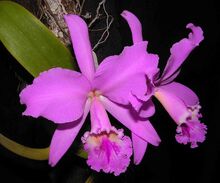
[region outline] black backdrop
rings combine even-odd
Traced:
[[[159,1],[149,0],[145,1],[107,0],[106,8],[114,17],[114,23],[111,29],[110,36],[106,43],[96,50],[99,60],[109,55],[120,53],[124,45],[131,45],[131,36],[127,24],[120,16],[121,11],[125,9],[130,10],[139,17],[142,23],[144,39],[149,40],[149,52],[157,53],[160,57],[160,67],[163,68],[169,56],[169,50],[173,43],[188,35],[188,30],[185,29],[186,24],[191,22],[202,27],[204,31],[205,38],[201,45],[194,50],[183,65],[181,73],[177,80],[194,90],[200,98],[203,116],[202,120],[208,127],[207,140],[196,149],[191,149],[187,146],[177,144],[174,137],[176,126],[162,107],[155,101],[157,112],[151,119],[162,140],[161,146],[157,147],[149,146],[145,156],[141,164],[137,167],[131,163],[126,173],[118,177],[113,176],[100,173],[100,174],[90,171],[84,160],[73,156],[73,146],[66,154],[55,168],[50,168],[45,161],[41,162],[29,160],[19,157],[0,147],[0,183],[14,182],[19,183],[50,183],[83,182],[90,173],[94,173],[96,182],[189,182],[197,182],[204,183],[219,182],[218,170],[219,166],[220,139],[218,135],[218,130],[220,127],[218,120],[219,92],[219,70],[218,65],[219,57],[217,54],[219,39],[219,15],[220,9],[215,2],[211,0],[207,1]],[[1,44],[0,51],[0,78],[1,83],[0,94],[0,111],[1,115],[0,132],[23,144],[35,147],[44,147],[49,144],[55,125],[43,119],[34,119],[22,117],[21,112],[25,109],[19,103],[18,95],[20,82],[20,77],[27,82],[31,82],[31,76],[22,69],[13,59]],[[97,5],[97,1],[91,0],[86,1],[85,9],[92,12]],[[97,39],[97,34],[91,33],[90,37],[93,45]]]

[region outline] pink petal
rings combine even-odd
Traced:
[[[95,133],[93,134],[100,133],[102,131],[107,131],[105,132],[109,133],[111,129],[111,124],[108,117],[107,113],[104,107],[101,102],[100,102],[98,98],[95,97],[92,101],[91,107],[90,109],[91,127],[91,133]]]
[[[89,112],[90,107],[90,103],[91,102],[87,101],[84,112],[83,117],[72,123],[60,124],[59,125],[54,134],[52,138],[52,140],[50,146],[49,163],[51,166],[55,166],[57,163],[59,161],[69,148],[75,139],[81,128]]]
[[[36,118],[40,116],[44,117],[56,123],[62,123],[74,121],[78,119],[82,116],[85,104],[87,98],[87,94],[90,89],[90,85],[87,79],[81,74],[77,72],[71,70],[59,68],[53,68],[48,71],[42,72],[38,77],[34,79],[33,84],[26,87],[20,94],[20,101],[22,104],[26,104],[27,107],[23,114],[26,115],[31,116]]]
[[[157,133],[151,124],[148,120],[144,121],[141,121],[140,117],[133,113],[132,114],[132,110],[129,109],[131,108],[127,108],[124,106],[116,104],[113,102],[104,97],[101,97],[101,99],[106,110],[119,121],[125,126],[129,129],[135,134],[143,139],[148,142],[155,146],[158,146],[161,140],[160,139]]]
[[[147,102],[144,102],[144,103],[140,109],[139,113],[140,117],[147,118],[148,118],[154,115],[155,111],[155,107],[154,104],[150,98]]]
[[[184,122],[186,119],[190,114],[188,110],[187,111],[187,107],[183,101],[172,92],[169,92],[169,90],[166,90],[166,88],[159,87],[155,93],[155,96],[160,102],[169,114],[178,125]]]
[[[181,84],[176,82],[172,82],[172,83],[162,86],[159,87],[165,90],[170,93],[171,93],[179,98],[188,106],[193,106],[199,103],[199,99],[198,97],[192,90],[185,86]]]
[[[146,92],[147,94],[146,74],[150,77],[157,71],[158,57],[152,54],[148,54],[146,51],[147,43],[145,42],[140,42],[130,47],[126,47],[120,55],[116,56],[112,56],[107,58],[102,62],[98,68],[96,73],[93,87],[101,91],[102,95],[106,96],[111,100],[117,103],[127,105],[131,103],[134,108],[138,110],[142,106],[142,102],[147,100]]]
[[[142,27],[140,22],[136,16],[130,12],[126,10],[124,10],[121,14],[121,15],[127,22],[128,23],[131,30],[132,34],[133,43],[137,43],[143,41],[142,32]]]
[[[138,136],[133,133],[132,134],[132,140],[134,152],[134,164],[139,165],[142,160],[146,151],[148,143],[148,142],[144,140]]]
[[[171,55],[168,60],[167,64],[162,75],[161,80],[163,81],[167,79],[173,75],[176,71],[182,64],[188,56],[193,49],[197,46],[198,46],[200,42],[204,39],[203,34],[203,32],[201,28],[193,25],[191,23],[185,26],[193,31],[190,33],[188,38],[185,38],[178,42],[173,45],[170,51],[171,51]]]
[[[93,61],[92,50],[89,38],[87,25],[86,24],[79,16],[75,15],[65,15],[64,17],[68,27],[70,34],[75,55],[80,69],[83,75],[84,74],[90,81],[92,80],[94,76],[95,70],[94,62]]]

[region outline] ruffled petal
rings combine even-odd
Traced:
[[[75,139],[83,124],[89,112],[90,107],[90,103],[91,102],[87,101],[84,112],[83,117],[72,123],[63,124],[59,124],[58,128],[56,129],[51,142],[50,146],[49,163],[51,166],[55,166],[69,148]]]
[[[77,72],[71,70],[59,68],[53,68],[48,71],[42,72],[38,77],[34,79],[33,84],[26,87],[20,94],[20,101],[22,104],[26,104],[27,107],[23,114],[26,115],[31,116],[36,118],[40,116],[44,117],[56,123],[62,123],[74,121],[78,119],[82,116],[88,92],[91,88],[88,80],[81,74]]]
[[[133,113],[131,109],[124,106],[116,104],[113,102],[104,97],[101,97],[101,99],[106,110],[119,121],[125,126],[129,129],[135,134],[143,139],[148,142],[155,146],[158,146],[161,140],[157,133],[151,124],[148,120],[142,121],[138,115],[136,114],[138,113]]]
[[[191,143],[191,148],[195,148],[198,147],[198,142],[201,143],[205,141],[206,137],[207,130],[207,126],[206,125],[202,123],[197,119],[198,120],[190,120],[178,126],[176,131],[177,133],[175,137],[178,143],[184,144]]]
[[[149,54],[146,51],[147,42],[140,42],[130,47],[126,47],[120,55],[116,56],[112,56],[105,59],[100,65],[97,70],[94,81],[93,85],[94,89],[100,90],[101,94],[107,97],[111,100],[117,103],[126,105],[131,104],[137,111],[142,106],[142,102],[147,100],[149,98],[146,94],[148,89],[146,82],[146,77],[152,77],[157,71],[158,59],[157,55]]]
[[[89,38],[87,25],[86,24],[83,19],[76,15],[65,15],[64,17],[68,27],[70,34],[72,43],[74,50],[75,55],[80,69],[84,76],[85,75],[90,81],[92,80],[94,76],[95,70],[94,62],[93,61],[92,50]]]
[[[170,93],[171,93],[179,98],[188,106],[193,106],[198,104],[199,103],[199,99],[198,97],[192,90],[185,86],[181,84],[176,82],[172,82],[172,83],[162,86],[160,86],[160,88],[165,90]]]
[[[132,134],[132,141],[134,152],[134,164],[139,165],[142,160],[146,151],[148,143],[148,142],[144,140],[138,136],[133,133]]]
[[[203,34],[203,32],[201,28],[197,26],[195,26],[191,23],[186,26],[186,27],[190,29],[191,29],[192,32],[190,33],[188,38],[185,38],[178,42],[173,45],[170,51],[171,53],[171,55],[168,60],[167,64],[161,77],[161,81],[163,81],[167,79],[173,75],[180,67],[185,60],[193,49],[197,46],[198,46],[200,42],[204,39]]]
[[[143,41],[142,32],[142,27],[140,22],[136,16],[130,12],[126,10],[124,10],[121,14],[121,15],[127,22],[131,30],[132,34],[133,43],[137,43]]]
[[[85,151],[88,152],[88,157],[87,164],[94,170],[98,171],[102,170],[106,173],[114,173],[115,176],[118,176],[120,173],[125,172],[130,162],[130,158],[132,154],[132,144],[130,138],[127,136],[125,136],[122,129],[117,130],[116,128],[112,127],[110,132],[108,133],[104,131],[98,134],[90,133],[91,132],[86,132],[82,138],[82,143],[83,141]]]

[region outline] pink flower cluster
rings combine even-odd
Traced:
[[[161,139],[148,119],[154,114],[155,108],[151,98],[154,96],[158,99],[176,123],[177,124],[176,137],[177,142],[185,144],[190,143],[192,148],[196,147],[198,142],[204,142],[207,127],[198,119],[202,116],[199,112],[200,107],[198,98],[194,92],[182,84],[172,81],[178,76],[180,67],[189,54],[203,39],[203,32],[201,28],[188,23],[187,27],[192,31],[187,39],[185,38],[174,44],[171,49],[171,53],[166,66],[159,78],[158,56],[147,52],[147,41],[143,41],[141,24],[135,15],[125,10],[121,15],[128,23],[132,33],[133,45],[124,48],[120,55],[116,55],[105,58],[97,68],[95,66],[88,34],[88,29],[86,24],[78,15],[66,15],[65,20],[69,29],[73,47],[75,54],[81,73],[75,71],[62,68],[53,68],[40,74],[31,85],[27,86],[20,94],[20,101],[27,106],[23,114],[37,118],[41,116],[58,124],[57,128],[52,138],[50,147],[49,164],[54,167],[71,145],[79,132],[85,121],[90,111],[91,129],[85,133],[81,139],[84,145],[84,149],[88,154],[87,164],[94,170],[98,171],[102,170],[107,173],[114,173],[116,176],[123,172],[125,172],[130,163],[130,158],[134,153],[134,163],[139,164],[144,156],[148,143],[158,147]],[[124,126],[131,131],[131,138],[125,135],[123,129],[116,129],[109,120],[107,111]]]

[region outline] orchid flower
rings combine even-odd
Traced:
[[[200,143],[204,141],[207,128],[206,125],[200,122],[201,115],[199,111],[201,107],[199,104],[199,100],[196,94],[192,90],[185,86],[177,82],[174,82],[174,80],[178,75],[180,71],[180,67],[185,60],[193,49],[200,44],[200,42],[204,39],[203,32],[201,28],[190,23],[186,27],[192,30],[188,37],[181,40],[173,45],[170,51],[171,53],[165,68],[160,78],[159,73],[155,74],[150,82],[147,80],[148,86],[148,90],[152,91],[151,95],[154,95],[161,103],[175,122],[177,123],[176,138],[177,142],[185,144],[191,143],[191,148],[194,148],[198,146],[197,143],[200,142]],[[128,23],[132,33],[132,37],[134,45],[139,44],[143,42],[142,33],[142,29],[141,24],[137,17],[128,11],[123,11],[122,15]],[[140,140],[143,144],[142,139]]]
[[[124,134],[122,129],[116,129],[110,122],[106,110],[126,127],[132,131],[133,139],[140,138],[145,142],[144,147],[137,143],[134,145],[135,161],[139,161],[138,153],[143,151],[148,142],[155,146],[159,145],[160,139],[150,122],[146,119],[155,112],[150,108],[144,108],[143,103],[149,99],[147,93],[148,87],[145,81],[147,77],[152,75],[157,71],[158,57],[154,55],[145,52],[147,46],[146,42],[141,42],[129,47],[125,47],[121,54],[108,57],[96,68],[95,66],[88,34],[88,29],[85,22],[78,15],[65,15],[65,20],[69,29],[73,47],[75,54],[81,73],[75,71],[62,68],[53,68],[47,71],[41,73],[38,77],[34,79],[33,83],[21,91],[20,96],[20,102],[27,107],[23,114],[28,116],[37,117],[41,116],[58,124],[51,141],[49,159],[49,164],[54,167],[71,145],[83,125],[88,114],[90,111],[91,126],[91,130],[85,133],[82,139],[84,145],[84,149],[88,152],[88,158],[87,162],[94,170],[98,171],[102,170],[107,173],[114,173],[116,176],[125,171],[129,164],[132,153],[132,144],[130,138]],[[138,117],[140,112],[142,117]]]

